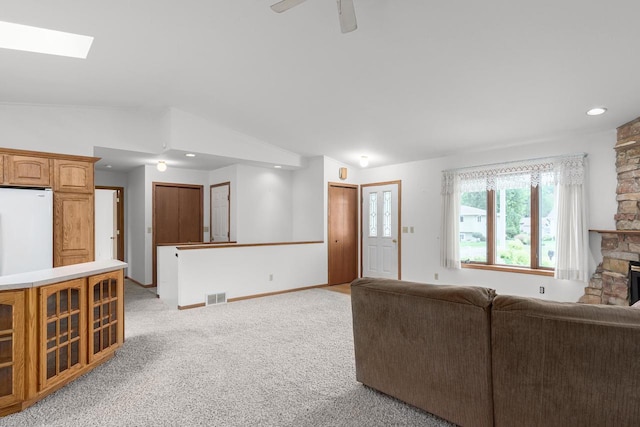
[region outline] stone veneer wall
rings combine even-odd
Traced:
[[[580,298],[579,302],[594,304],[629,305],[628,288],[629,261],[640,261],[640,117],[617,128],[616,159],[617,187],[616,191],[618,204],[618,209],[614,218],[616,222],[616,230],[606,231],[601,232],[601,250],[603,257],[603,261],[596,270],[585,289],[585,295]]]

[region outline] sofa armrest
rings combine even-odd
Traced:
[[[491,379],[490,312],[493,290],[476,287],[431,285],[392,280],[367,278],[354,281],[351,286],[356,372],[357,380],[368,386],[460,425],[479,426],[493,426]]]

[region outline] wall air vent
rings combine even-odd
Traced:
[[[207,294],[205,298],[206,304],[207,306],[225,303],[227,302],[226,293],[227,292],[223,292],[221,293],[211,294]]]

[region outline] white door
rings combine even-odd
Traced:
[[[118,237],[117,230],[117,190],[97,189],[95,191],[95,260],[108,259],[117,259],[117,241]]]
[[[229,227],[230,191],[230,184],[226,183],[217,185],[211,187],[211,241],[216,242],[229,242],[230,238]]]
[[[363,205],[362,209],[363,239],[363,277],[377,277],[399,279],[398,269],[399,239],[399,212],[398,183],[383,185],[363,186]]]

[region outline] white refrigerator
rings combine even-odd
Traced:
[[[51,268],[53,263],[53,191],[46,189],[30,189],[0,188],[0,276]]]

